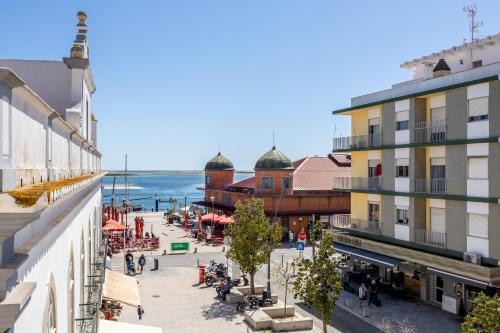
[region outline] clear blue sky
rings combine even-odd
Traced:
[[[349,135],[348,121],[329,112],[348,105],[350,97],[387,88],[393,83],[409,79],[412,73],[398,68],[401,63],[460,43],[469,36],[462,1],[332,1],[257,0],[247,1],[221,0],[69,1],[65,0],[34,1],[2,1],[0,58],[59,59],[68,55],[74,36],[75,14],[78,9],[87,10],[92,70],[97,87],[92,107],[99,120],[99,148],[104,155],[103,168],[123,169],[124,154],[129,153],[129,167],[133,169],[201,169],[209,158],[216,154],[220,143],[222,153],[231,159],[237,169],[251,169],[260,155],[271,148],[274,129],[278,148],[294,160],[307,155],[326,154],[330,151],[334,125],[345,135]],[[478,0],[479,18],[485,22],[479,35],[484,36],[500,32],[500,2]]]

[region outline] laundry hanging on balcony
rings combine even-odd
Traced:
[[[376,165],[375,174],[375,176],[381,176],[382,174],[382,166],[380,163]]]

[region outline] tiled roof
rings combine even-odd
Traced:
[[[334,186],[334,177],[350,177],[350,161],[346,156],[346,154],[333,154],[326,157],[321,157],[317,156],[313,157],[309,157],[304,160],[294,172],[293,181],[293,191],[323,191],[332,190]]]
[[[246,188],[255,188],[256,184],[255,176],[240,181],[232,184],[230,185],[231,187]]]

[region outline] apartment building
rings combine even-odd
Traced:
[[[332,225],[335,244],[339,251],[378,266],[380,276],[390,279],[387,270],[404,272],[404,283],[416,296],[449,312],[462,314],[470,310],[475,292],[482,290],[493,293],[500,286],[500,120],[500,33],[403,63],[400,67],[413,71],[413,80],[393,85],[390,89],[352,98],[350,107],[334,111],[334,115],[345,115],[351,118],[352,136],[333,139],[333,152],[351,152],[351,177],[336,177],[333,190],[351,192],[351,215],[337,216]]]

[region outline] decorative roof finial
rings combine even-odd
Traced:
[[[273,147],[272,148],[273,150],[276,149],[275,140],[275,132],[273,129]]]
[[[78,11],[77,16],[79,21],[76,26],[76,36],[75,40],[71,49],[71,53],[70,54],[71,58],[88,58],[88,54],[87,31],[87,27],[86,23],[87,15],[84,11]]]

